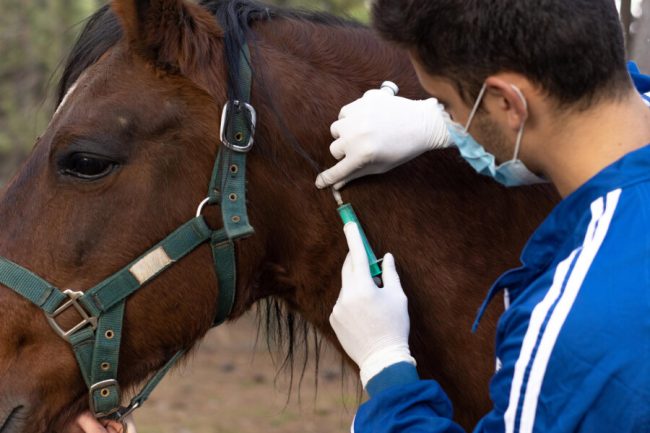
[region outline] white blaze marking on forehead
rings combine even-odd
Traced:
[[[85,77],[85,73],[84,72],[77,80],[68,90],[61,102],[57,108],[52,118],[53,119],[59,114],[68,101],[73,92],[76,90],[79,84],[83,79]]]

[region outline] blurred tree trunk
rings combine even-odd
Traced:
[[[632,57],[639,65],[642,71],[646,73],[650,73],[650,0],[644,0],[642,6],[642,15],[640,19],[635,22],[633,28],[635,32],[634,40],[632,50]]]
[[[628,52],[631,48],[632,43],[631,40],[631,29],[632,23],[634,18],[632,14],[632,0],[621,0],[620,11],[621,18],[625,39],[627,49],[628,47]]]

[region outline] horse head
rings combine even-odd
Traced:
[[[137,258],[191,217],[206,193],[220,141],[219,119],[226,96],[226,71],[222,54],[223,32],[212,14],[198,6],[175,0],[146,1],[124,0],[111,4],[123,37],[75,78],[25,165],[5,189],[0,206],[3,228],[0,238],[0,254],[36,274],[56,288],[84,292]],[[57,335],[46,315],[32,302],[3,286],[0,291],[0,342],[0,432],[58,432],[74,413],[88,406],[88,391],[69,342]],[[119,379],[122,390],[126,390],[166,363],[177,351],[189,349],[210,328],[216,310],[218,288],[209,248],[205,244],[130,297],[126,308],[120,357]],[[79,312],[70,307],[54,318],[59,327],[69,329],[80,322]],[[251,256],[262,250],[263,228],[247,252]],[[242,290],[233,318],[251,303]],[[211,208],[206,213],[216,227],[221,223]],[[103,20],[115,20],[107,11]]]

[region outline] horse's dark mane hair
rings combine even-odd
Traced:
[[[240,54],[243,44],[248,43],[254,46],[255,36],[252,30],[252,25],[257,22],[284,19],[321,25],[340,27],[364,27],[360,23],[326,13],[271,6],[252,0],[201,0],[199,4],[214,15],[224,32],[224,52],[229,79],[228,88],[229,100],[238,99],[239,64]],[[290,373],[290,390],[293,386],[296,347],[301,347],[302,362],[299,383],[303,380],[310,354],[314,353],[315,367],[315,379],[318,380],[318,366],[321,344],[320,336],[304,319],[294,312],[281,300],[274,298],[267,298],[257,306],[258,330],[264,329],[269,350],[275,349],[284,353],[278,363],[280,370],[288,369]],[[68,90],[88,67],[98,61],[100,57],[119,42],[123,35],[121,24],[109,5],[105,5],[89,18],[68,57],[57,87],[57,106],[60,104]],[[294,150],[303,156],[312,166],[315,164],[296,140],[290,137]],[[283,123],[282,116],[278,116],[278,120]]]
[[[256,22],[278,19],[286,19],[330,26],[363,27],[359,22],[322,12],[294,9],[269,5],[253,0],[200,0],[199,4],[214,15],[224,31],[224,41],[225,57],[230,80],[229,89],[237,88],[234,84],[238,82],[238,64],[241,47],[252,35],[251,25]],[[66,61],[64,70],[57,87],[57,106],[61,102],[67,91],[87,68],[94,63],[107,51],[122,39],[122,27],[109,5],[104,5],[89,18]],[[230,99],[237,95],[229,94]]]
[[[230,101],[240,99],[238,94],[239,68],[234,66],[238,65],[239,58],[242,47],[253,35],[251,31],[251,25],[255,22],[278,19],[287,19],[297,21],[305,21],[317,24],[332,26],[356,26],[360,24],[326,13],[276,7],[271,6],[252,0],[201,0],[199,4],[214,14],[224,31],[224,42],[226,62],[228,66],[229,82],[228,88]]]

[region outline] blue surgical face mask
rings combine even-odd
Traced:
[[[523,121],[517,137],[513,159],[497,166],[495,156],[487,152],[468,132],[487,89],[487,84],[484,84],[469,117],[467,124],[464,128],[458,124],[452,123],[449,129],[453,141],[458,148],[462,157],[479,173],[493,178],[498,182],[506,186],[510,187],[543,183],[549,182],[531,172],[518,157],[524,132],[525,120]],[[521,92],[516,86],[512,86],[527,108],[527,101]]]

